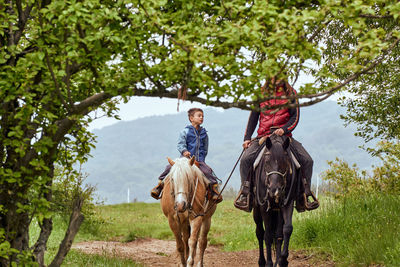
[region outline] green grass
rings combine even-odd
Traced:
[[[91,255],[80,253],[75,250],[71,250],[67,256],[62,266],[81,267],[96,267],[100,266],[115,267],[142,267],[143,265],[138,264],[132,261],[133,260],[119,258],[115,256],[103,255]]]
[[[305,249],[324,258],[328,257],[340,266],[366,266],[374,264],[380,264],[386,266],[398,266],[400,262],[400,196],[381,195],[362,198],[349,198],[344,202],[340,202],[327,198],[320,198],[321,207],[315,211],[298,214],[295,210],[293,221],[294,230],[291,238],[290,249]],[[95,217],[90,220],[84,222],[74,242],[97,240],[103,240],[108,241],[115,240],[124,242],[146,237],[161,239],[173,239],[172,233],[158,203],[135,203],[104,206],[96,207]],[[213,217],[211,229],[209,235],[210,244],[219,245],[226,251],[237,251],[254,249],[258,247],[252,215],[238,210],[233,207],[233,200],[228,200],[219,204],[216,212]],[[64,266],[139,266],[131,261],[117,258],[113,255],[107,255],[89,256],[73,250],[68,254]],[[65,232],[66,222],[57,217],[54,222],[54,229],[48,244],[48,259],[53,257]],[[32,235],[38,235],[38,229],[33,228]]]
[[[315,211],[296,216],[294,224],[294,230],[292,238],[292,248],[307,248],[316,251],[328,253],[334,261],[343,266],[366,266],[376,264],[382,264],[385,266],[399,266],[400,262],[400,196],[381,195],[379,196],[372,196],[348,198],[341,202],[335,202],[325,199],[321,208]]]
[[[81,231],[77,236],[76,241],[100,240],[111,241],[132,241],[137,238],[150,237],[160,239],[169,239],[173,237],[166,219],[161,210],[159,203],[136,203],[132,204],[124,204],[100,206],[96,207],[98,217],[102,223],[98,224],[96,231]],[[83,224],[83,228],[90,229],[90,225]]]

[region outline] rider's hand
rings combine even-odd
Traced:
[[[275,134],[279,136],[285,135],[284,134],[284,130],[281,128],[280,128],[276,130],[275,129],[274,134]]]
[[[248,148],[251,142],[251,140],[245,140],[242,145],[244,149],[245,147],[245,149]]]
[[[182,155],[185,157],[190,158],[190,154],[191,155],[189,151],[184,151]]]

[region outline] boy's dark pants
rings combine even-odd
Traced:
[[[199,168],[207,178],[210,182],[211,185],[216,184],[218,181],[218,179],[212,169],[204,162],[198,162],[199,164]],[[171,166],[172,165],[168,164],[163,172],[159,177],[159,180],[163,180],[168,174],[170,172]]]
[[[294,154],[296,158],[299,162],[301,166],[302,174],[303,178],[305,178],[308,184],[311,185],[311,181],[313,165],[313,161],[311,157],[304,148],[301,143],[297,141],[293,138],[291,138],[290,149]],[[258,139],[255,139],[245,151],[242,157],[240,164],[240,171],[242,186],[246,180],[249,173],[250,168],[253,168],[253,164],[261,149],[262,149],[262,145],[259,145]]]

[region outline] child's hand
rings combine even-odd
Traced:
[[[191,155],[189,151],[184,151],[183,154],[184,157],[190,158]]]

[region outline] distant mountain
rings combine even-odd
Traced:
[[[131,121],[119,122],[113,125],[92,131],[98,136],[96,147],[92,152],[92,156],[84,167],[89,176],[86,183],[97,185],[97,194],[108,204],[126,202],[128,187],[130,192],[130,202],[134,199],[141,201],[153,201],[148,192],[156,185],[158,177],[168,163],[166,157],[174,158],[179,157],[176,144],[179,133],[189,122],[185,111],[174,115],[154,116]],[[345,128],[338,116],[345,111],[333,101],[326,101],[313,106],[301,108],[300,122],[293,134],[296,139],[302,143],[314,160],[314,174],[313,183],[316,183],[318,174],[328,168],[327,161],[338,157],[366,169],[377,161],[358,147],[363,144],[363,140],[354,136],[354,127]],[[210,140],[209,152],[206,161],[214,170],[218,177],[225,183],[242,149],[241,146],[249,112],[237,109],[232,109],[220,111],[208,107],[205,111],[205,118],[203,126],[207,129]],[[229,182],[228,186],[238,189],[240,185],[238,166]]]

